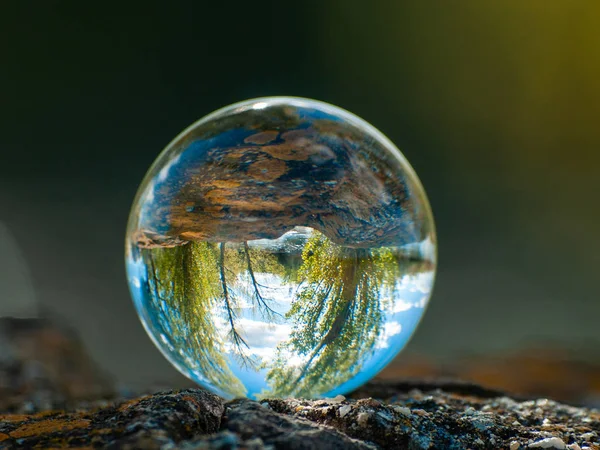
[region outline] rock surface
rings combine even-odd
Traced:
[[[461,385],[457,388],[425,390],[390,385],[387,389],[380,384],[364,388],[356,395],[384,394],[385,398],[347,399],[341,396],[332,399],[308,400],[297,399],[252,401],[240,399],[228,402],[199,389],[165,392],[104,406],[100,403],[88,410],[68,412],[52,411],[30,415],[0,415],[0,448],[101,448],[198,449],[515,449],[600,449],[600,412],[593,410],[568,406],[546,399],[519,401],[472,385]]]
[[[0,318],[0,448],[48,448],[253,449],[375,449],[397,448],[418,449],[600,449],[600,414],[597,410],[570,406],[545,399],[511,398],[499,391],[464,382],[436,380],[371,382],[353,393],[348,399],[341,397],[311,401],[298,399],[253,401],[245,400],[225,401],[200,389],[162,392],[133,399],[118,397],[111,381],[95,366],[78,339],[69,330],[48,320]]]
[[[112,380],[99,369],[89,356],[87,351],[79,339],[68,327],[62,326],[49,319],[0,317],[0,411],[26,413],[31,413],[52,408],[67,408],[73,404],[105,397],[110,398],[116,396]]]
[[[200,436],[218,432],[224,407],[220,398],[201,390],[184,390],[177,392],[165,392],[98,409],[82,412],[67,413],[50,411],[33,415],[0,415],[0,447],[9,448],[79,448],[84,447],[141,448],[162,448]]]

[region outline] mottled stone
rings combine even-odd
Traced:
[[[245,400],[239,400],[227,403],[225,427],[245,441],[251,441],[258,438],[267,446],[271,446],[276,449],[321,449],[325,450],[344,449],[371,449],[376,448],[369,443],[358,441],[332,427],[317,424],[300,416],[279,413],[256,402]]]
[[[487,391],[481,387],[457,383],[458,393],[434,389],[432,381],[429,392],[413,388],[393,393],[392,385],[386,392],[390,396],[382,402],[371,398],[346,401],[342,403],[300,400],[272,400],[265,402],[273,411],[332,427],[355,439],[375,445],[379,448],[440,449],[460,449],[541,448],[545,445],[572,445],[587,446],[591,449],[600,448],[600,441],[597,437],[600,426],[600,412],[593,410],[569,406],[546,399],[519,401]],[[381,393],[383,389],[382,383],[374,385],[373,393]],[[367,385],[361,390],[361,394],[369,393],[371,385]]]
[[[184,441],[192,440],[198,436],[216,433],[219,429],[224,409],[222,399],[203,390],[192,389],[188,390],[159,393],[96,410],[69,413],[55,412],[51,411],[34,415],[0,415],[0,447],[9,448],[50,448],[65,447],[70,448],[93,447],[132,449],[146,448],[153,449],[173,447]]]
[[[199,449],[377,449],[512,449],[543,448],[600,449],[600,413],[596,410],[569,406],[545,399],[518,401],[505,396],[479,396],[483,389],[473,386],[472,393],[462,384],[459,393],[437,389],[426,391],[414,388],[394,391],[388,398],[334,399],[307,400],[297,399],[253,401],[240,399],[225,403],[220,398],[199,389],[165,392],[94,410],[73,413],[49,412],[32,415],[0,415],[0,448],[42,448],[69,447]],[[380,384],[372,392],[381,392]],[[361,392],[369,392],[368,384]]]

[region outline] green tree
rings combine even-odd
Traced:
[[[186,245],[169,248],[159,248],[146,251],[145,255],[148,267],[148,285],[160,311],[160,302],[164,301],[170,309],[169,313],[160,314],[160,319],[167,330],[171,341],[178,351],[183,351],[186,357],[184,362],[193,370],[197,370],[213,385],[233,395],[242,396],[246,394],[246,390],[242,383],[229,369],[225,356],[225,342],[215,326],[213,309],[221,304],[228,289],[222,278],[223,267],[219,263],[223,253],[223,246],[205,242],[191,242]],[[231,334],[235,342],[237,332],[231,319]],[[230,310],[230,306],[225,299],[225,309]]]
[[[301,282],[298,293],[286,317],[293,322],[293,328],[288,340],[278,346],[276,357],[267,376],[271,391],[263,393],[284,396],[311,396],[318,392],[326,392],[359,371],[363,361],[372,352],[381,333],[387,300],[380,294],[385,287],[392,289],[398,275],[398,261],[392,250],[387,248],[365,249],[343,247],[335,244],[320,233],[316,232],[305,245],[302,257],[303,263],[297,275]],[[289,361],[294,355],[304,359],[300,366],[289,365]]]
[[[283,269],[275,256],[264,250],[252,247],[248,243],[234,244],[199,242],[191,242],[185,245],[168,248],[157,248],[143,251],[148,268],[148,283],[156,310],[160,311],[160,303],[165,302],[170,311],[159,315],[163,327],[179,351],[184,351],[185,364],[198,371],[212,384],[234,395],[245,395],[246,390],[241,382],[229,369],[225,355],[230,352],[237,357],[241,365],[247,368],[258,369],[258,364],[248,353],[249,347],[238,324],[242,297],[251,299],[254,308],[270,321],[284,319],[272,307],[271,300],[263,293],[268,287],[260,285],[256,273],[283,274]],[[217,329],[215,319],[218,314],[224,319],[228,329],[226,340]]]
[[[251,246],[246,241],[241,244],[231,244],[225,246],[223,264],[225,268],[226,278],[230,280],[228,284],[235,287],[234,296],[242,296],[252,301],[254,308],[260,312],[262,317],[269,321],[279,321],[284,317],[273,309],[273,301],[269,298],[268,293],[271,287],[260,284],[257,278],[258,273],[283,276],[285,272],[283,266],[278,261],[276,256],[266,250]]]

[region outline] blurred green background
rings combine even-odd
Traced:
[[[145,171],[164,146],[187,125],[218,107],[247,98],[269,95],[297,95],[325,100],[358,114],[389,136],[413,164],[429,195],[438,226],[440,266],[434,296],[417,335],[395,364],[413,354],[435,361],[516,351],[534,346],[561,350],[600,363],[599,288],[600,240],[596,234],[600,223],[600,2],[571,0],[412,2],[307,1],[303,2],[159,2],[90,3],[51,0],[37,3],[3,2],[0,8],[0,220],[4,226],[0,258],[0,314],[35,315],[40,308],[76,327],[97,361],[124,384],[135,387],[183,381],[155,349],[141,327],[128,294],[123,265],[123,241],[128,210]],[[34,290],[18,275],[17,259],[25,260]]]

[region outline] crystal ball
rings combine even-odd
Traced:
[[[436,236],[430,207],[419,179],[401,152],[377,129],[353,114],[329,104],[313,100],[288,97],[271,97],[244,101],[219,110],[197,121],[174,139],[157,158],[142,181],[130,213],[126,239],[126,267],[131,294],[143,325],[159,350],[183,375],[223,397],[329,397],[352,391],[383,369],[405,346],[418,324],[428,303],[436,269]]]

